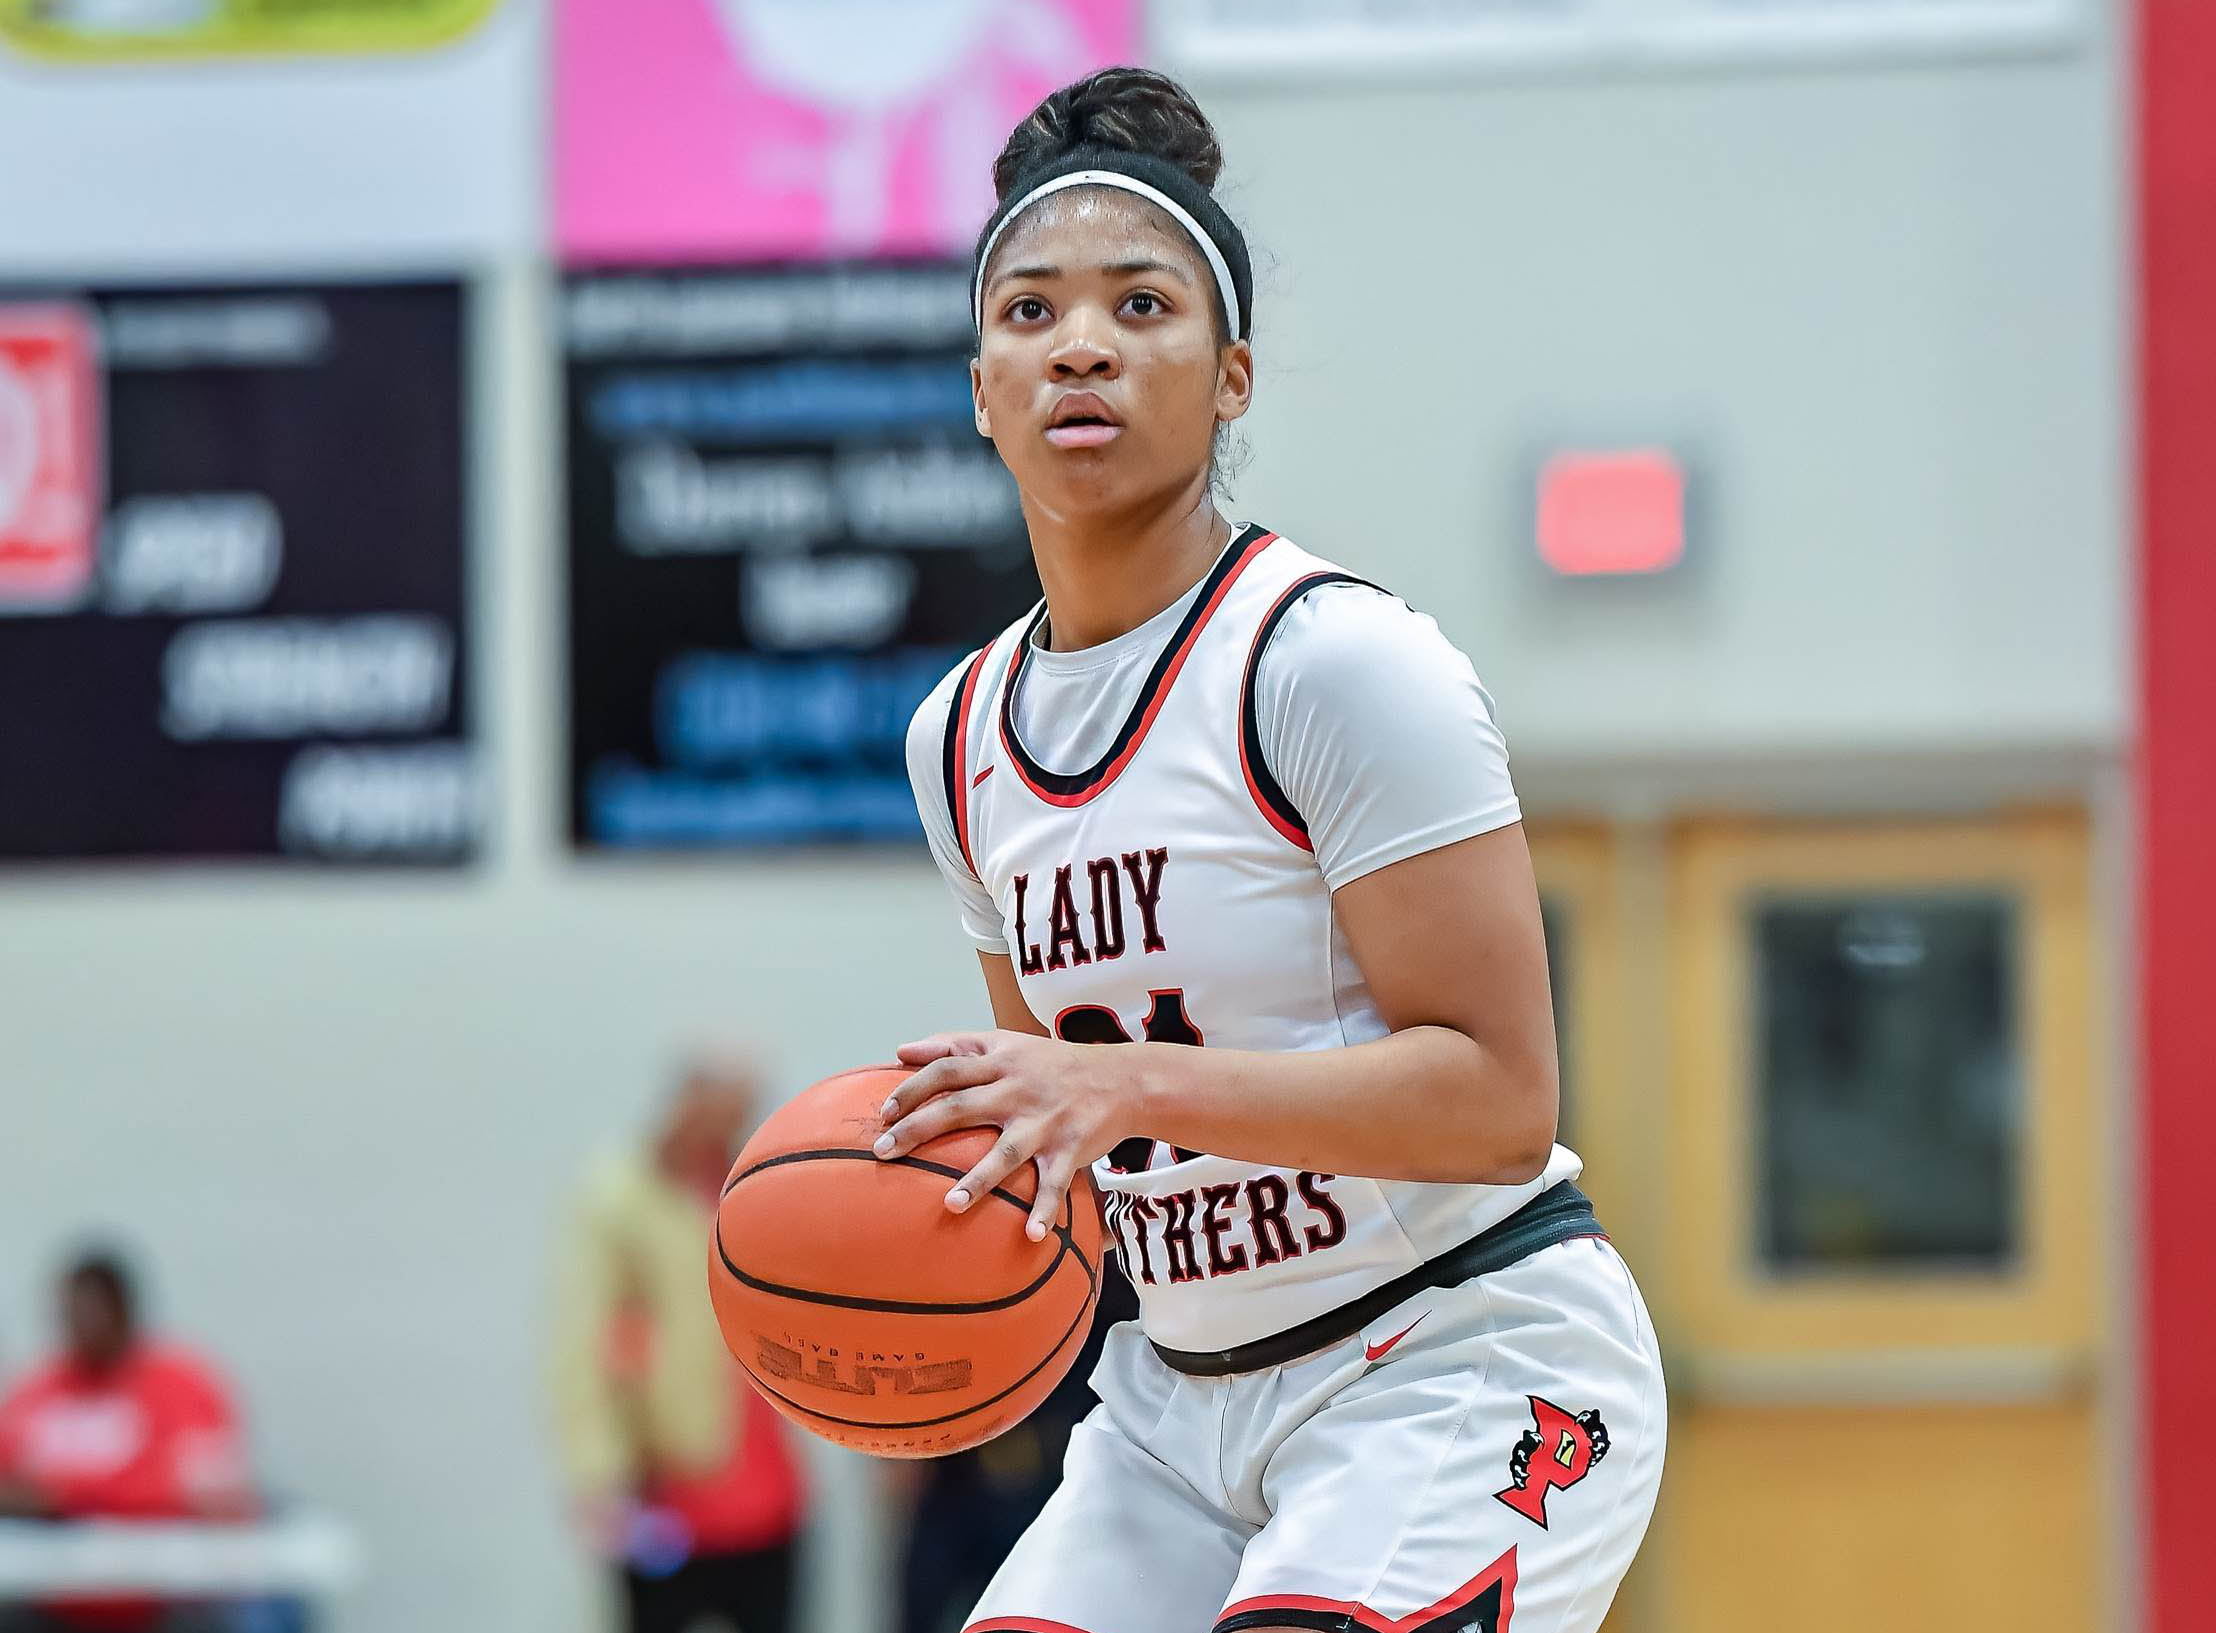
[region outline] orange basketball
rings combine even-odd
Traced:
[[[884,1065],[845,1072],[812,1086],[769,1118],[741,1153],[724,1187],[709,1252],[709,1285],[724,1339],[758,1390],[793,1422],[845,1447],[887,1457],[932,1457],[975,1446],[1017,1423],[1044,1399],[1067,1372],[1088,1334],[1101,1270],[1101,1225],[1090,1184],[1081,1174],[1055,1228],[1035,1243],[1025,1229],[1037,1177],[1029,1163],[959,1216],[945,1208],[944,1195],[990,1149],[998,1131],[964,1129],[890,1161],[873,1156],[881,1106],[909,1069]]]

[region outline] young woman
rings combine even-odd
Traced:
[[[1580,1160],[1557,1143],[1555,1045],[1540,914],[1502,739],[1472,667],[1427,617],[1260,526],[1223,519],[1211,499],[1216,435],[1250,406],[1252,282],[1244,240],[1210,194],[1222,162],[1210,124],[1182,88],[1153,73],[1116,68],[1054,93],[1016,129],[994,169],[1000,203],[976,249],[975,419],[1018,481],[1045,602],[946,678],[910,729],[909,766],[932,843],[978,951],[999,1031],[935,1036],[900,1052],[918,1070],[884,1109],[888,1157],[960,1126],[997,1126],[1004,1137],[946,1199],[957,1210],[1023,1164],[1037,1165],[1037,1237],[1089,1163],[1143,1316],[1113,1332],[1094,1381],[1103,1403],[1072,1438],[1062,1487],[984,1594],[971,1633],[1188,1633],[1358,1628],[1410,1633],[1585,1633],[1597,1627],[1644,1531],[1660,1477],[1666,1414],[1655,1337],[1635,1285],[1573,1184]]]

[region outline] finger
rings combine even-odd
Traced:
[[[937,1097],[878,1136],[871,1149],[880,1158],[900,1157],[946,1134],[962,1129],[1001,1126],[990,1105],[979,1102],[975,1090],[957,1090]]]
[[[1034,1136],[1020,1128],[1004,1129],[987,1154],[947,1193],[946,1204],[955,1213],[966,1212],[976,1199],[988,1194],[1035,1153]]]
[[[880,1122],[889,1126],[934,1098],[950,1091],[991,1081],[998,1077],[999,1067],[988,1055],[949,1055],[938,1059],[914,1073],[889,1094],[879,1111]]]
[[[1042,1240],[1055,1226],[1064,1207],[1067,1194],[1075,1175],[1077,1163],[1065,1153],[1041,1156],[1038,1162],[1040,1174],[1038,1189],[1027,1223],[1027,1235],[1034,1241]]]
[[[902,1065],[919,1066],[949,1055],[983,1053],[989,1040],[974,1033],[942,1033],[901,1045],[896,1052],[896,1057]]]

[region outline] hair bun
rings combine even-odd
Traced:
[[[1139,67],[1110,67],[1052,92],[1015,128],[993,167],[996,198],[1004,203],[1018,179],[1037,166],[1082,146],[1094,145],[1150,156],[1176,166],[1211,191],[1223,167],[1223,156],[1212,125],[1188,91],[1169,76]]]

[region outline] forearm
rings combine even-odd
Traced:
[[[1392,1180],[1511,1184],[1527,1182],[1543,1170],[1555,1133],[1556,1085],[1551,1062],[1510,1060],[1449,1026],[1419,1025],[1353,1047],[1281,1054],[1157,1044],[1110,1046],[1128,1059],[1129,1121],[1135,1133],[1191,1149],[1255,1163]]]

